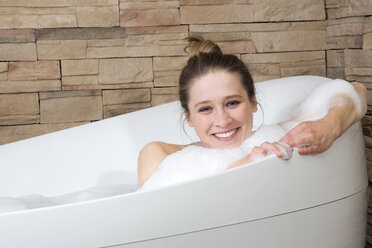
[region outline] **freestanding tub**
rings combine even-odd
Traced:
[[[273,157],[263,161],[257,162],[221,173],[145,192],[137,192],[88,201],[43,208],[0,214],[0,247],[8,248],[33,247],[186,247],[229,247],[330,248],[363,248],[365,240],[367,175],[365,166],[364,147],[360,123],[356,123],[335,142],[331,148],[322,154],[314,156],[300,156],[296,152],[291,160],[285,161]],[[197,136],[186,127],[187,136],[181,126],[179,104],[174,102],[78,127],[6,145],[0,146],[0,196],[16,197],[36,193],[48,196],[59,195],[107,183],[123,183],[136,184],[136,161],[139,150],[149,141],[158,140],[176,143],[188,143]],[[293,108],[316,86],[329,80],[321,77],[303,76],[268,81],[257,84],[257,97],[264,109],[266,125],[286,119]],[[255,117],[260,123],[261,113]]]

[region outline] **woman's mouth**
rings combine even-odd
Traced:
[[[238,130],[238,128],[225,132],[221,132],[213,134],[216,138],[223,140],[228,140],[232,139],[234,135],[235,135]]]

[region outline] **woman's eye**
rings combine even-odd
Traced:
[[[212,108],[208,106],[204,107],[203,107],[199,109],[199,112],[203,112],[201,113],[206,112],[207,112],[211,110]]]
[[[233,107],[239,105],[240,102],[238,101],[229,101],[227,104],[228,107]]]

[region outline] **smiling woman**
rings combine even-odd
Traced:
[[[233,148],[239,146],[250,135],[253,121],[253,112],[257,112],[257,105],[255,97],[249,98],[241,83],[240,75],[227,72],[221,71],[212,72],[195,80],[189,92],[190,96],[189,104],[189,111],[186,116],[189,126],[194,127],[204,146],[219,149]]]
[[[218,46],[210,40],[205,40],[200,37],[188,37],[188,45],[185,50],[189,52],[190,58],[181,73],[179,81],[179,97],[188,125],[194,128],[201,142],[185,145],[178,145],[161,142],[151,142],[142,149],[138,159],[138,185],[141,190],[203,175],[215,171],[219,171],[232,168],[246,164],[270,154],[275,154],[277,157],[290,160],[294,146],[300,146],[299,152],[320,145],[326,148],[354,122],[363,116],[365,111],[363,89],[358,92],[347,82],[342,80],[331,82],[308,97],[305,105],[298,109],[308,115],[300,120],[301,115],[293,117],[290,121],[275,125],[261,127],[252,133],[253,113],[257,111],[257,103],[253,81],[245,64],[236,56],[223,54]],[[298,134],[290,136],[284,134],[300,122],[309,119],[316,121],[302,123],[293,130]],[[306,142],[293,145],[293,138],[296,142],[299,137]],[[195,157],[204,157],[204,165],[201,161],[195,161]],[[320,131],[314,132],[313,124],[320,127]],[[332,130],[325,133],[321,130]],[[159,173],[167,174],[159,177]],[[328,92],[325,96],[322,91]],[[317,110],[312,106],[318,106]],[[318,95],[324,96],[319,99]],[[323,150],[314,150],[320,152]]]

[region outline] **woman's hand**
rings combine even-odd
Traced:
[[[321,153],[328,149],[334,141],[339,135],[339,132],[336,124],[329,120],[323,118],[319,120],[315,121],[306,121],[301,123],[287,133],[280,141],[288,144],[292,147],[298,147],[298,153],[302,155],[311,154]]]
[[[270,153],[274,154],[278,157],[287,160],[291,158],[292,156],[293,148],[287,144],[283,142],[276,142],[272,143],[268,142],[265,142],[259,146],[255,146],[252,150],[252,152],[247,156],[235,162],[228,167],[228,169],[236,167],[252,162],[257,159],[261,157],[264,157]]]
[[[357,109],[352,99],[346,95],[343,96],[343,100],[344,104],[341,106],[335,106],[331,108],[325,117],[315,121],[304,121],[288,132],[280,141],[284,142],[294,147],[298,147],[298,153],[302,155],[322,153],[328,149],[336,139],[354,123],[363,117],[367,108],[367,89],[363,85],[356,82],[351,83],[357,93],[358,93],[361,104],[361,109]]]

